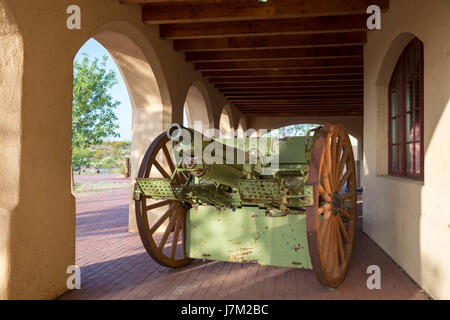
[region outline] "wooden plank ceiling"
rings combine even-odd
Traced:
[[[254,0],[121,0],[122,3],[141,4],[143,21],[148,24],[160,24],[160,38],[174,41],[174,50],[185,52],[186,59],[225,95],[231,103],[249,117],[262,116],[328,116],[363,115],[363,46],[366,40],[367,6],[377,4],[385,12],[389,7],[389,0],[269,0],[265,3]]]

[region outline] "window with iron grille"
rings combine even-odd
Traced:
[[[404,177],[421,180],[424,178],[424,140],[423,136],[424,132],[424,76],[423,57],[424,53],[423,44],[419,39],[415,38],[410,42],[401,55],[392,76],[389,87],[389,174]]]

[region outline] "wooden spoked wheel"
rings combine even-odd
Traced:
[[[143,244],[146,250],[153,259],[158,263],[166,267],[177,268],[183,267],[189,264],[192,260],[186,256],[185,246],[186,242],[186,215],[188,208],[182,206],[181,202],[173,200],[150,200],[142,196],[140,200],[135,200],[136,217],[139,233]],[[169,152],[172,142],[164,132],[154,140],[144,157],[138,174],[138,178],[160,177],[170,178],[175,169],[175,165],[171,157]],[[155,212],[162,212],[162,215],[153,223],[149,225],[149,216]],[[174,177],[174,185],[180,184],[184,183],[185,179],[181,174],[177,173]],[[166,226],[162,232],[156,232],[165,224]],[[169,173],[164,167],[170,169]]]
[[[330,287],[337,287],[345,278],[352,252],[356,229],[356,180],[354,159],[352,145],[344,127],[340,125],[327,125],[322,128],[315,141],[310,162],[310,169],[308,179],[308,184],[314,187],[315,206],[307,208],[307,232],[310,255],[314,271],[319,281],[323,284]]]

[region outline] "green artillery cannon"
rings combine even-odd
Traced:
[[[244,138],[212,140],[193,130],[172,124],[170,131],[163,133],[153,141],[143,159],[136,182],[134,195],[138,228],[144,247],[154,260],[165,267],[179,268],[188,265],[193,258],[235,262],[248,262],[274,266],[313,269],[319,281],[328,287],[337,287],[344,279],[352,252],[356,227],[356,185],[354,159],[351,143],[344,127],[340,125],[326,125],[312,130],[305,136],[280,139],[270,138],[265,139]],[[255,155],[254,145],[264,154]],[[174,139],[175,132],[186,134],[180,135]]]

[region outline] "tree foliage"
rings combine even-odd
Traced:
[[[72,165],[74,169],[78,171],[82,169],[80,168],[86,167],[90,167],[92,163],[91,159],[93,155],[93,152],[88,148],[78,147],[74,146],[72,149]]]
[[[106,69],[107,56],[103,56],[101,63],[97,57],[91,63],[88,54],[83,54],[83,58],[82,62],[74,61],[73,95],[72,136],[72,144],[74,148],[81,148],[101,144],[105,138],[112,137],[118,137],[117,129],[120,128],[116,122],[118,119],[114,112],[116,108],[120,105],[120,102],[114,101],[109,92],[118,82],[114,71]]]

